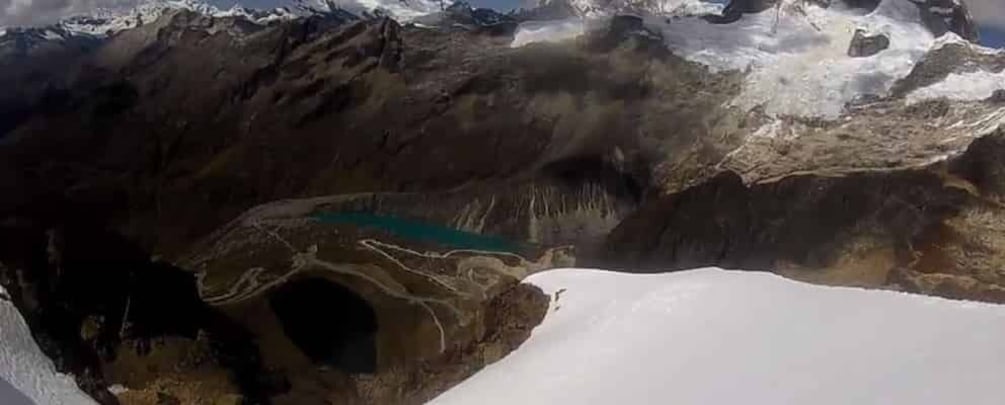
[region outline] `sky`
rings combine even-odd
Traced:
[[[29,25],[52,22],[64,16],[84,13],[98,7],[120,6],[135,3],[140,0],[0,0],[0,26],[15,25]],[[966,0],[973,15],[981,26],[985,45],[1005,48],[1005,0]],[[286,4],[290,0],[206,0],[213,4],[222,7],[228,7],[237,2],[249,7],[262,8],[271,8]],[[503,12],[520,6],[523,1],[535,1],[533,0],[467,0],[472,4],[479,7],[493,8]],[[717,2],[725,2],[729,0],[709,0]]]

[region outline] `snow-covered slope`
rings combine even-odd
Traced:
[[[44,355],[32,337],[27,325],[14,305],[5,299],[6,293],[0,286],[0,381],[0,403],[7,405],[21,405],[26,397],[37,404],[53,405],[70,404],[91,404],[96,403],[79,389],[72,378],[58,373],[51,360]],[[18,392],[10,391],[15,388]]]
[[[982,100],[991,97],[995,91],[1005,88],[1005,70],[998,72],[991,72],[980,70],[970,72],[949,74],[944,80],[930,86],[924,87],[908,94],[907,98],[910,103],[943,97],[952,100]]]
[[[584,20],[579,18],[569,18],[569,19],[546,21],[530,21],[520,24],[514,36],[511,46],[518,47],[537,42],[558,42],[574,38],[583,34],[586,28],[586,24]]]
[[[293,0],[290,6],[271,9],[253,9],[235,5],[228,9],[221,9],[203,0],[144,0],[134,7],[98,8],[84,15],[70,16],[48,26],[27,28],[13,27],[0,27],[0,38],[12,34],[19,34],[31,30],[51,33],[49,40],[60,40],[70,36],[83,36],[102,37],[139,26],[153,21],[167,11],[182,9],[216,17],[241,17],[259,24],[266,24],[276,21],[296,18],[300,16],[320,13],[347,12],[360,16],[371,16],[382,15],[389,16],[403,22],[425,15],[441,11],[441,6],[449,5],[451,1],[427,0]]]
[[[269,10],[256,10],[235,5],[229,9],[221,9],[200,0],[144,0],[134,7],[106,8],[98,8],[85,15],[70,16],[46,27],[5,29],[0,30],[0,38],[8,33],[23,32],[29,30],[39,30],[53,33],[51,40],[64,39],[71,36],[86,36],[101,37],[151,22],[167,11],[183,9],[217,17],[243,17],[250,21],[262,24],[285,19],[295,18],[297,14],[289,8],[277,8]]]
[[[402,22],[409,21],[421,16],[441,11],[447,6],[451,5],[454,1],[424,0],[302,0],[302,4],[313,5],[319,9],[326,9],[339,8],[357,15],[386,15]]]
[[[708,269],[653,275],[625,274],[591,270],[565,269],[535,274],[527,280],[554,297],[545,320],[517,350],[431,402],[435,404],[853,404],[1001,404],[1000,378],[1005,372],[1005,306],[951,300],[893,292],[817,286],[791,281],[772,274]]]
[[[840,115],[846,102],[865,95],[885,95],[896,80],[907,75],[915,63],[920,60],[933,45],[936,38],[922,23],[918,7],[908,0],[884,0],[874,12],[863,15],[862,10],[843,7],[838,1],[829,9],[807,4],[747,15],[733,24],[712,24],[696,19],[675,21],[662,27],[668,45],[684,57],[707,65],[714,70],[752,70],[741,96],[734,103],[746,110],[762,104],[769,115],[822,116],[832,118]],[[887,35],[891,46],[873,57],[851,58],[847,52],[854,33],[858,28]]]
[[[932,50],[949,43],[967,43],[952,31],[936,37],[926,12],[911,0],[882,0],[874,11],[850,7],[843,1],[834,0],[825,8],[812,1],[784,0],[779,8],[744,15],[733,23],[714,23],[698,16],[659,12],[663,8],[682,10],[689,6],[689,0],[668,0],[660,3],[668,7],[649,6],[646,10],[646,24],[662,35],[668,47],[676,54],[692,61],[706,65],[712,71],[738,71],[747,73],[742,93],[729,104],[744,110],[762,107],[769,116],[795,116],[834,119],[840,116],[848,103],[861,99],[887,96],[896,82],[909,74],[914,66]],[[975,71],[971,76],[990,86],[977,91],[941,91],[935,88],[916,97],[938,97],[946,94],[960,100],[978,100],[1005,86],[1000,72]],[[538,23],[519,28],[515,45],[569,38],[568,21],[553,22],[554,30]],[[849,48],[857,30],[874,35],[884,35],[889,41],[888,47],[871,56],[861,57],[849,56]],[[597,14],[586,19],[605,18]]]
[[[716,13],[723,9],[722,2],[707,0],[528,0],[523,2],[523,8],[529,9],[553,2],[566,2],[579,12],[581,16],[591,18],[627,12],[646,12],[654,14],[697,15]]]

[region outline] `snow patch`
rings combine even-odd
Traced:
[[[584,19],[578,18],[568,18],[570,19],[547,21],[532,21],[521,23],[517,29],[510,47],[521,47],[532,43],[541,42],[559,42],[575,38],[582,35],[585,31],[587,24]]]
[[[57,372],[52,361],[43,354],[34,340],[26,323],[12,303],[0,298],[0,378],[37,404],[53,405],[70,404],[94,404],[95,402],[80,390],[71,377]],[[17,394],[4,392],[0,384],[0,398],[14,398]],[[0,296],[6,295],[6,291],[0,286]]]
[[[951,73],[943,80],[928,86],[917,89],[908,94],[906,98],[910,105],[921,101],[939,98],[945,98],[957,101],[976,101],[988,99],[996,90],[1005,90],[1005,69],[1001,72],[976,71],[961,73]]]
[[[782,132],[785,128],[784,121],[779,119],[775,119],[759,128],[755,132],[750,135],[750,139],[757,139],[761,138],[766,139],[779,139],[790,140],[794,138],[791,131]]]
[[[819,404],[1001,404],[999,381],[1005,370],[1005,306],[951,300],[886,291],[816,286],[788,280],[769,273],[707,269],[661,274],[628,274],[578,269],[561,269],[534,274],[526,280],[553,297],[546,319],[518,349],[432,401],[433,404]]]

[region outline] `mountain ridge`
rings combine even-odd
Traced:
[[[266,24],[178,9],[84,48],[55,48],[0,60],[2,86],[15,90],[0,97],[0,259],[0,278],[46,353],[90,395],[105,403],[140,401],[166,395],[184,402],[233,397],[262,402],[341,400],[375,403],[421,403],[517,347],[544,315],[550,296],[519,281],[545,269],[576,266],[652,272],[710,265],[776,272],[796,279],[997,302],[1005,302],[1005,276],[1000,272],[1002,207],[1005,107],[993,91],[1005,69],[1005,54],[979,47],[947,29],[938,37],[913,1],[885,0],[875,10],[810,4],[743,13],[729,24],[697,16],[614,15],[594,21],[552,10],[529,16],[488,14],[460,6],[405,22],[378,15],[318,14]],[[330,347],[304,337],[302,326],[322,323],[347,327],[324,331]],[[858,46],[863,38],[884,37],[887,46]],[[295,299],[327,296],[315,309]],[[345,302],[346,314],[324,310]]]

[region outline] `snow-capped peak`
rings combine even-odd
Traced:
[[[391,17],[401,22],[410,21],[419,17],[442,11],[454,1],[447,0],[314,0],[296,0],[297,7],[303,9],[311,11],[327,11],[342,10],[359,16],[380,15]]]
[[[55,24],[72,32],[97,36],[102,36],[138,26],[152,21],[156,19],[167,10],[178,9],[184,9],[206,14],[214,14],[220,12],[216,7],[196,0],[148,0],[132,8],[100,8],[86,15],[75,16],[64,19]]]
[[[100,8],[86,14],[67,17],[49,26],[32,28],[0,27],[0,37],[13,33],[34,29],[48,29],[54,32],[65,32],[72,36],[82,36],[103,37],[148,23],[153,21],[169,10],[187,10],[214,17],[238,17],[260,24],[268,24],[277,21],[293,19],[305,15],[347,12],[359,16],[387,16],[402,21],[408,21],[421,16],[442,11],[449,1],[431,0],[294,0],[291,6],[265,10],[248,8],[236,4],[228,9],[220,9],[202,0],[145,0],[134,7]]]
[[[525,9],[530,9],[557,2],[566,2],[583,17],[594,18],[623,13],[642,13],[662,15],[704,15],[720,13],[723,8],[722,4],[704,0],[538,0],[531,0],[524,4]]]
[[[880,0],[868,5],[848,0],[817,1],[813,0],[735,1],[720,15],[680,12],[689,9],[700,11],[701,0],[654,0],[649,2],[613,0],[600,9],[584,13],[585,18],[545,23],[525,23],[518,28],[513,45],[520,46],[533,42],[561,40],[581,35],[590,20],[601,19],[620,7],[635,8],[649,29],[660,33],[666,45],[673,53],[706,66],[713,72],[737,71],[745,75],[743,90],[728,105],[747,112],[759,108],[769,116],[792,116],[838,119],[855,100],[891,97],[894,84],[907,77],[915,66],[934,50],[949,42],[966,43],[975,39],[970,33],[971,22],[964,6],[951,0]],[[1005,72],[984,70],[957,79],[954,83],[971,82],[970,91],[953,93],[957,98],[984,99],[995,90],[1005,88]],[[932,7],[953,10],[949,20],[931,11]],[[931,93],[919,93],[924,99],[947,94],[942,88],[935,88]],[[568,0],[580,4],[602,4],[601,0]],[[989,53],[970,43],[977,53]]]
[[[39,29],[62,34],[60,37],[87,35],[85,36],[102,37],[154,21],[168,10],[187,10],[206,15],[217,17],[241,17],[256,23],[265,24],[275,21],[295,18],[296,14],[286,8],[278,8],[270,10],[256,10],[235,5],[231,9],[222,10],[200,0],[145,0],[135,7],[117,8],[99,8],[87,14],[67,17],[49,26],[36,28],[3,28],[0,32],[0,37],[10,33]],[[51,39],[58,39],[54,35]]]
[[[298,16],[288,8],[283,7],[266,10],[247,8],[236,4],[229,9],[212,13],[217,17],[242,17],[250,21],[262,24],[278,21],[296,18]]]

